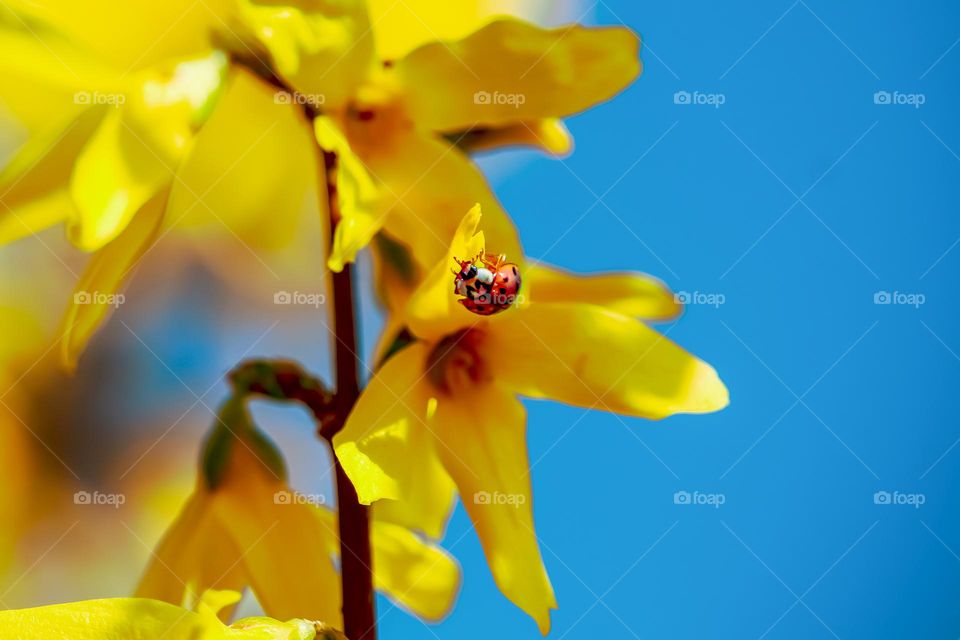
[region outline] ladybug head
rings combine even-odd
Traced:
[[[455,258],[454,259],[459,266],[459,271],[455,271],[456,278],[463,280],[471,280],[477,276],[478,270],[475,264],[472,260],[464,260],[462,261]]]

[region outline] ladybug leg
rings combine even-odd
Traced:
[[[499,269],[505,262],[506,257],[502,254],[495,256],[492,254],[484,254],[483,259],[483,263],[485,267],[494,272],[498,271]]]

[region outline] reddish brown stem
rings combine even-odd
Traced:
[[[343,598],[344,633],[351,640],[376,640],[376,627],[368,507],[360,504],[351,482],[334,455],[336,473],[339,531],[341,546],[341,575]],[[332,444],[332,438],[343,426],[347,416],[359,397],[359,354],[353,286],[353,268],[348,263],[340,273],[333,273],[331,295],[334,313],[336,391],[333,399],[334,411],[330,412],[322,397],[312,390],[302,394],[291,381],[277,380],[282,393],[296,392],[288,398],[302,401],[317,415],[319,436]],[[321,212],[325,205],[329,213],[330,242],[340,218],[336,185],[337,155],[317,148],[322,165],[317,187],[320,194],[326,184],[326,202],[321,202]],[[291,95],[295,92],[271,68],[263,64],[256,55],[244,56],[235,55],[234,62],[247,68],[268,84]],[[310,104],[302,104],[306,122],[311,122],[323,112]],[[268,390],[250,389],[262,393]]]
[[[359,503],[354,487],[335,456],[339,532],[341,547],[341,574],[343,601],[344,633],[352,640],[376,640],[376,633],[372,564],[369,524],[369,508]],[[359,354],[353,284],[353,266],[348,264],[338,273],[332,273],[332,294],[335,343],[335,362],[337,419],[332,429],[322,435],[329,440],[343,425],[347,416],[359,397]],[[336,182],[337,155],[322,150],[324,170],[324,181],[327,187],[331,243],[339,216]]]

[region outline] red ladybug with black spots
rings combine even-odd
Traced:
[[[482,253],[472,260],[461,260],[454,258],[460,270],[454,269],[454,293],[462,297],[458,301],[471,312],[484,316],[496,314],[510,307],[516,300],[520,290],[521,278],[517,264],[508,263],[505,256]]]

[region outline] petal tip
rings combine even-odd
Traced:
[[[701,361],[694,374],[691,382],[690,399],[690,405],[684,409],[686,413],[710,413],[719,411],[727,407],[730,401],[728,389],[721,379],[717,371],[710,365]]]
[[[338,442],[335,436],[334,441],[334,451],[336,456],[355,489],[359,503],[368,506],[379,500],[396,500],[400,498],[396,482],[359,449],[356,443],[352,441]]]

